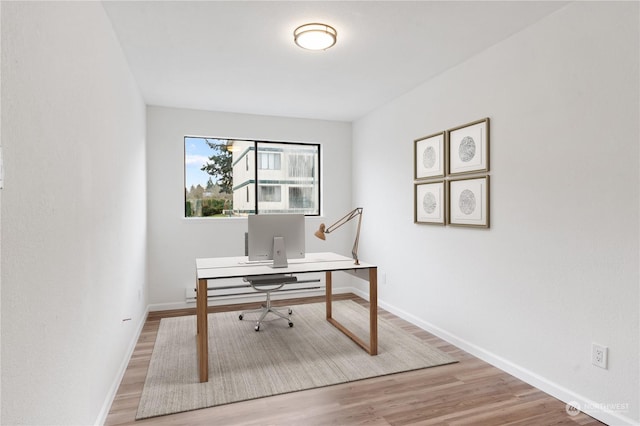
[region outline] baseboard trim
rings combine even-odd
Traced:
[[[407,312],[394,306],[379,300],[378,305],[387,311],[433,334],[457,347],[505,372],[566,403],[581,407],[584,413],[600,421],[610,425],[621,425],[638,426],[640,423],[619,413],[607,410],[605,406],[581,395],[529,370],[446,331],[432,324],[422,320]]]
[[[111,386],[98,416],[94,424],[97,426],[103,425],[106,421],[107,417],[116,395],[121,382],[123,378],[142,331],[148,315],[150,311],[148,305],[137,326],[137,329],[133,336],[128,349],[121,363],[118,373]]]

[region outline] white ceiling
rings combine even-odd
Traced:
[[[347,121],[352,121],[528,26],[564,6],[565,2],[429,1],[172,1],[104,1],[104,5],[147,104],[220,111]],[[304,50],[294,45],[292,32],[297,26],[311,22],[321,22],[334,26],[338,32],[338,43],[328,51],[314,52]]]

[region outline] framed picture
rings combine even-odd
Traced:
[[[485,172],[489,171],[489,118],[485,118],[447,131],[448,138],[449,170],[449,175],[456,175],[479,172]]]
[[[446,225],[446,198],[445,194],[446,188],[444,181],[436,181],[438,182],[418,183],[414,184],[414,223],[418,223]]]
[[[414,141],[414,180],[442,177],[445,177],[446,158],[445,151],[445,132],[435,134]]]
[[[448,221],[450,225],[489,228],[489,176],[475,178],[459,179],[449,181],[449,206],[448,210],[449,214]]]

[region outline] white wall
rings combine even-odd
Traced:
[[[2,404],[1,377],[2,355],[1,347],[2,348],[2,318],[1,311],[2,313],[1,302],[2,298],[1,294],[2,284],[2,243],[2,190],[0,187],[0,422],[1,420]],[[2,8],[0,4],[0,95],[2,92],[2,81],[1,77],[2,63],[1,44],[2,46]],[[2,103],[0,98],[0,168],[3,168],[2,154],[1,149],[2,151]],[[3,173],[0,169],[0,174]],[[3,175],[0,175],[2,179]]]
[[[102,421],[146,310],[145,106],[100,2],[2,2],[2,142],[6,180],[2,195],[2,302],[1,306],[2,326],[2,424],[87,425]]]
[[[551,16],[452,69],[354,123],[354,201],[364,206],[377,233],[364,233],[361,243],[362,258],[379,264],[387,282],[379,288],[382,305],[560,397],[582,403],[623,404],[622,408],[606,412],[599,406],[586,411],[614,425],[639,420],[639,152],[639,47],[638,2],[574,2]],[[491,229],[483,230],[413,224],[413,139],[486,117],[491,117]],[[609,370],[598,369],[589,362],[592,341],[609,347]]]
[[[150,297],[152,309],[174,308],[184,304],[186,287],[195,287],[195,259],[199,257],[240,256],[244,254],[244,234],[247,229],[246,219],[184,218],[184,135],[200,136],[321,143],[322,217],[307,217],[307,252],[332,251],[349,255],[352,234],[347,229],[334,233],[324,243],[312,235],[322,221],[330,224],[351,210],[351,123],[202,111],[149,106],[147,110],[147,141],[149,232],[148,238]]]

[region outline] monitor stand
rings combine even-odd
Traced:
[[[283,268],[288,266],[288,263],[285,246],[285,242],[283,237],[274,237],[273,244],[273,268]]]

